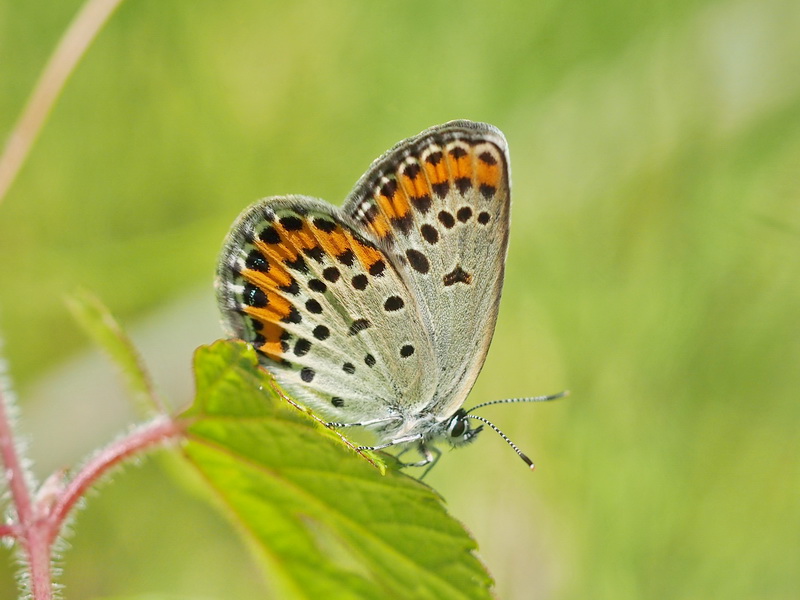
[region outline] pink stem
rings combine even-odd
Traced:
[[[0,454],[6,469],[6,478],[17,514],[18,519],[20,523],[28,523],[32,520],[33,510],[31,496],[14,440],[7,403],[3,393],[2,384],[0,384]]]
[[[24,542],[28,556],[31,581],[32,599],[37,600],[52,600],[53,594],[51,564],[51,543],[46,539],[45,528],[34,522],[33,526],[24,528],[26,538]]]
[[[53,505],[49,513],[49,531],[48,539],[51,544],[58,534],[64,521],[75,504],[93,484],[97,482],[104,474],[130,456],[143,451],[149,447],[179,436],[183,431],[182,426],[172,419],[159,417],[123,438],[116,441],[93,457],[69,483]]]
[[[63,525],[64,521],[75,504],[93,484],[107,472],[125,459],[152,446],[177,437],[182,433],[183,429],[179,423],[169,418],[159,417],[102,450],[83,467],[51,504],[52,497],[43,498],[36,504],[32,499],[31,494],[14,440],[6,402],[0,387],[0,455],[5,466],[6,477],[19,522],[0,526],[0,537],[13,536],[19,541],[26,555],[30,576],[32,597],[36,600],[52,600],[51,548]]]
[[[31,578],[31,591],[35,600],[50,600],[52,596],[49,543],[42,539],[41,528],[37,526],[36,517],[30,491],[15,443],[6,399],[3,393],[2,385],[0,385],[0,451],[18,522],[15,526],[6,526],[16,531],[16,535],[28,559]]]

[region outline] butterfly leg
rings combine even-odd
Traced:
[[[395,457],[399,459],[414,447],[410,445],[406,445],[406,447],[396,454],[395,453]],[[426,445],[425,447],[421,441],[417,447],[418,451],[427,458]],[[409,463],[402,466],[420,466],[416,463]],[[427,464],[427,459],[422,465]]]
[[[358,451],[362,451],[367,450],[371,451],[383,449],[392,446],[416,441],[424,439],[422,434],[414,434],[416,435],[411,435],[394,439],[387,443],[375,446],[361,446],[355,449]]]
[[[423,456],[423,460],[411,463],[402,463],[401,467],[421,467],[429,465],[420,477],[420,480],[424,478],[438,461],[442,453],[440,449],[435,446],[427,446],[424,442],[424,436],[419,434],[394,439],[387,443],[376,446],[362,446],[357,448],[358,451],[369,450],[371,451],[383,449],[394,445],[405,444],[415,441],[419,441],[418,450]],[[407,451],[410,447],[406,447],[397,456],[398,458]]]
[[[368,426],[376,424],[384,423],[403,419],[399,416],[393,416],[391,417],[375,419],[353,423],[330,422],[326,423],[327,426],[336,429],[340,428]]]
[[[418,449],[423,458],[419,461],[410,463],[404,463],[402,467],[422,467],[430,464],[431,466],[437,462],[443,451],[434,446],[428,446],[423,442],[419,442]],[[424,472],[427,473],[430,467]]]
[[[435,447],[431,448],[431,454],[436,455],[432,457],[427,467],[424,471],[420,477],[420,480],[424,479],[425,477],[437,463],[442,454],[442,450]]]

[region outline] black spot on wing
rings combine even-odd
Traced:
[[[338,280],[340,276],[340,272],[338,268],[330,266],[324,269],[322,274],[325,279],[330,282],[334,283]]]
[[[306,301],[305,306],[308,311],[314,314],[321,314],[323,309],[319,302],[315,299],[310,299]]]
[[[430,195],[425,194],[425,195],[416,197],[414,196],[410,197],[410,201],[415,208],[419,211],[425,214],[431,208],[432,202]]]
[[[370,275],[375,276],[382,276],[385,270],[385,262],[381,259],[379,259],[369,266],[369,271]]]
[[[278,289],[283,292],[289,294],[293,295],[297,295],[301,292],[298,284],[296,280],[292,279],[288,285],[280,286]]]
[[[270,267],[268,262],[261,252],[256,249],[254,249],[249,252],[245,261],[245,265],[248,269],[265,273],[269,272]]]
[[[247,305],[256,308],[262,308],[267,306],[268,302],[267,295],[258,287],[248,282],[244,285],[243,300]]]
[[[368,283],[368,279],[366,275],[362,274],[359,274],[354,276],[351,280],[351,284],[354,289],[361,291],[367,287]]]
[[[281,239],[279,234],[275,228],[271,226],[266,226],[259,234],[259,239],[263,242],[269,244],[277,244],[281,243]]]
[[[389,296],[384,303],[384,310],[388,312],[398,311],[404,307],[404,302],[402,298],[398,296]]]
[[[352,266],[354,263],[355,255],[351,249],[347,249],[341,253],[336,257],[339,262],[347,266]]]
[[[451,213],[443,210],[438,213],[438,219],[442,225],[448,229],[452,228],[455,224],[455,219]]]
[[[416,179],[416,178],[420,172],[421,168],[417,163],[412,163],[407,165],[405,169],[402,172],[402,174],[412,180]]]
[[[396,179],[388,179],[380,188],[379,193],[389,199],[393,198],[393,197],[397,190],[398,186]]]
[[[454,182],[461,195],[465,195],[469,190],[472,186],[472,180],[468,177],[461,177],[454,180]]]
[[[408,249],[405,254],[412,268],[422,274],[427,274],[430,269],[430,263],[427,257],[420,251],[413,249]]]
[[[430,153],[425,159],[425,161],[434,166],[438,164],[442,160],[443,156],[441,151],[436,151]]]
[[[303,356],[309,352],[311,348],[311,343],[307,340],[300,338],[295,342],[294,351],[295,356]]]
[[[410,212],[407,212],[404,216],[400,217],[395,217],[390,220],[393,226],[400,230],[404,234],[408,234],[413,224],[413,218]]]
[[[459,208],[456,214],[457,219],[461,222],[466,223],[471,217],[473,213],[472,209],[468,205],[463,207]]]
[[[490,165],[494,165],[498,163],[496,159],[489,151],[485,151],[477,157],[484,163]]]
[[[299,254],[295,260],[284,260],[284,264],[289,268],[296,271],[304,273],[308,273],[308,267],[305,259],[301,256]]]
[[[321,246],[317,245],[310,248],[303,249],[304,254],[319,263],[323,262],[326,255],[324,251]]]
[[[336,227],[336,223],[332,221],[326,219],[320,218],[314,218],[313,222],[316,228],[327,233],[334,231]]]
[[[317,279],[309,279],[308,286],[312,291],[320,293],[324,293],[327,291],[327,287],[325,283]]]
[[[445,286],[451,286],[457,283],[463,283],[469,285],[472,279],[472,275],[463,270],[460,266],[456,266],[452,271],[443,277],[443,282]]]
[[[349,336],[353,336],[368,328],[372,325],[368,319],[360,318],[362,319],[357,319],[351,323],[348,333]]]
[[[429,224],[423,224],[420,228],[420,233],[427,243],[432,245],[437,243],[439,239],[439,234],[435,227],[434,227]]]
[[[449,192],[450,186],[449,180],[444,182],[436,183],[432,184],[432,188],[435,194],[440,198],[445,198]]]
[[[298,231],[302,229],[303,223],[301,219],[297,217],[293,216],[284,216],[279,219],[279,223],[283,226],[285,230],[290,231]]]
[[[494,196],[497,190],[496,187],[488,184],[481,184],[479,188],[481,193],[485,199],[489,199]]]
[[[292,306],[289,313],[284,317],[280,320],[283,322],[296,324],[301,322],[302,318],[299,312],[296,307]]]
[[[412,355],[413,355],[415,350],[413,346],[409,344],[405,344],[407,345],[402,346],[400,350],[400,353],[401,357],[406,358]]]

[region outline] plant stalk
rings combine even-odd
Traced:
[[[0,205],[16,178],[64,85],[90,44],[122,0],[87,0],[62,37],[48,62],[31,94],[19,119],[10,134],[0,158]]]
[[[30,488],[15,441],[12,427],[9,402],[0,383],[0,452],[5,470],[6,479],[11,494],[12,504],[17,516],[17,525],[8,528],[13,531],[26,557],[27,566],[30,570],[30,582],[32,595],[35,600],[52,600],[52,586],[50,564],[50,546],[41,520],[37,519]]]

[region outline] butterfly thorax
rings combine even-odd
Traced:
[[[483,427],[471,428],[465,409],[459,409],[453,414],[443,418],[430,411],[425,411],[412,415],[398,415],[397,419],[380,425],[376,432],[383,443],[402,438],[420,436],[418,441],[424,445],[444,440],[454,447],[461,446],[474,440]]]

